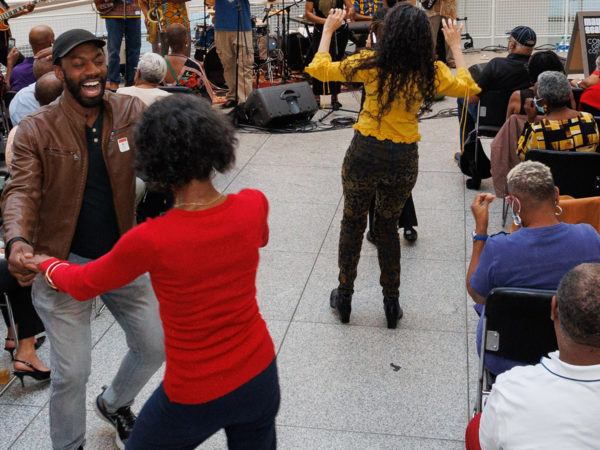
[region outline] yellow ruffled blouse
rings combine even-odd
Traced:
[[[389,139],[396,143],[409,143],[418,142],[421,138],[418,129],[417,115],[421,104],[415,103],[407,112],[403,98],[397,98],[389,112],[381,118],[381,124],[377,120],[378,110],[376,69],[365,70],[357,72],[352,79],[347,79],[342,70],[342,66],[346,64],[350,67],[369,55],[370,50],[364,50],[358,54],[353,55],[340,62],[332,62],[330,54],[326,52],[318,52],[305,71],[315,78],[323,82],[334,81],[363,83],[365,88],[365,101],[357,123],[353,127],[362,134],[382,140]],[[435,62],[437,93],[454,97],[466,97],[474,94],[478,94],[482,91],[475,82],[466,68],[457,68],[455,77],[446,65],[440,62]]]

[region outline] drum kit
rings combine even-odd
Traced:
[[[290,17],[290,9],[299,3],[295,0],[282,0],[268,1],[256,0],[249,3],[253,6],[264,6],[264,16],[260,18],[252,16],[252,45],[254,53],[254,73],[256,80],[256,85],[260,86],[261,79],[265,80],[268,84],[273,85],[275,79],[281,79],[282,84],[293,78],[305,78],[300,75],[308,63],[312,51],[311,38],[311,32],[312,24],[301,17]],[[205,19],[210,15],[214,20],[214,8],[205,7],[204,20],[196,25],[193,42],[195,46],[194,58],[203,63],[208,80],[219,88],[224,87],[223,68],[217,54],[214,37],[214,26]],[[303,30],[289,32],[290,20],[304,26]],[[275,26],[270,26],[271,19],[276,19]]]

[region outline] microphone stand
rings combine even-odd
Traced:
[[[125,76],[125,86],[129,85],[128,84],[128,63],[127,40],[127,10],[126,12],[127,4],[127,0],[123,0],[123,10],[124,30],[124,34],[123,38],[125,41],[125,62],[124,66]],[[120,53],[120,48],[119,51]]]
[[[235,86],[235,102],[237,106],[239,99],[239,94],[238,90],[239,80],[239,53],[240,49],[239,42],[240,44],[241,21],[241,14],[242,16],[241,7],[241,0],[236,0],[237,18],[236,44],[235,69],[236,67]]]

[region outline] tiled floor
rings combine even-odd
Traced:
[[[457,119],[451,116],[421,122],[420,173],[414,196],[419,222],[419,240],[412,246],[403,241],[401,301],[405,315],[396,331],[385,328],[375,247],[364,241],[350,325],[341,325],[328,305],[329,291],[336,286],[336,258],[342,196],[339,170],[353,130],[349,129],[303,134],[241,134],[236,169],[216,180],[217,187],[232,192],[248,187],[263,189],[270,201],[271,242],[262,252],[258,281],[258,301],[277,347],[283,401],[278,418],[278,440],[280,449],[463,449],[463,436],[473,400],[476,371],[476,353],[473,344],[476,318],[464,286],[465,268],[471,253],[470,232],[474,226],[468,208],[475,194],[464,189],[464,178],[451,159],[457,148]],[[16,383],[0,399],[0,449],[50,449],[48,422],[48,385],[28,383],[24,389]],[[88,418],[87,449],[112,449],[113,432],[92,413],[92,401],[102,385],[113,377],[126,346],[122,331],[107,311],[93,321],[93,372],[88,385]],[[135,402],[134,409],[138,410],[161,379],[162,371],[151,380]],[[501,203],[495,202],[490,224],[493,230],[500,229]],[[226,447],[223,434],[215,435],[202,448],[218,449]],[[351,108],[357,108],[357,96],[345,93],[342,103]],[[450,99],[434,105],[435,111],[455,105]],[[3,352],[0,368],[9,368],[8,355]],[[48,362],[48,345],[40,350],[42,359]],[[491,180],[483,181],[483,190],[491,191]],[[5,332],[0,324],[0,337]]]

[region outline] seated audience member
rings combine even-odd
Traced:
[[[508,56],[493,58],[485,67],[478,78],[477,83],[483,93],[487,91],[513,91],[528,88],[530,84],[526,66],[533,51],[537,38],[534,30],[526,26],[518,26],[509,33],[508,42]],[[477,116],[477,110],[476,106],[479,102],[480,94],[469,97],[467,112],[461,119],[464,102],[464,98],[458,98],[459,116],[461,143],[464,135],[465,139],[474,129]],[[464,126],[464,134],[462,131]]]
[[[35,88],[34,93],[36,101],[39,103],[40,107],[50,104],[61,95],[63,88],[62,82],[56,78],[54,72],[48,72],[41,76],[35,84]],[[5,149],[5,158],[6,166],[10,173],[12,156],[12,147],[15,135],[19,125],[15,125],[8,134]]]
[[[534,86],[540,74],[546,71],[551,71],[564,72],[564,66],[557,54],[552,51],[542,51],[536,53],[531,56],[526,67],[529,77],[530,86],[526,88],[514,91],[509,100],[509,104],[507,110],[507,119],[513,114],[526,114],[524,107],[525,99],[534,98],[535,92]]]
[[[528,150],[537,149],[593,152],[597,151],[599,140],[598,128],[593,116],[589,113],[576,111],[570,108],[571,102],[571,87],[564,73],[547,71],[541,74],[538,79],[537,90],[537,97],[525,102],[528,119],[518,143],[517,152],[520,158],[524,160]],[[544,118],[536,120],[538,112],[544,114]]]
[[[595,69],[589,77],[582,79],[577,78],[570,80],[570,84],[574,87],[585,89],[592,87],[600,82],[600,56],[598,56],[595,61]]]
[[[36,82],[36,78],[33,70],[34,60],[34,56],[26,58],[19,64],[11,68],[11,59],[8,60],[7,73],[7,79],[9,79],[9,89],[12,91],[18,91]],[[29,42],[32,49],[33,55],[37,54],[41,51],[52,46],[54,39],[54,34],[52,29],[45,25],[38,25],[31,29],[29,35]]]
[[[158,88],[164,79],[167,71],[167,67],[164,58],[160,55],[156,53],[146,53],[140,57],[134,79],[134,86],[119,88],[116,93],[138,97],[148,106],[157,100],[170,94]]]
[[[175,206],[163,216],[147,221],[125,233],[107,254],[84,265],[72,264],[42,255],[36,256],[49,284],[81,301],[123,285],[148,272],[155,290],[165,335],[166,369],[164,380],[142,408],[127,442],[127,450],[195,448],[223,427],[231,449],[276,449],[275,419],[279,406],[280,394],[273,342],[257,305],[255,280],[259,261],[259,249],[268,242],[268,201],[260,191],[247,189],[238,193],[222,194],[210,182],[213,171],[226,172],[234,163],[235,132],[224,116],[214,111],[207,102],[190,95],[173,95],[150,106],[142,116],[134,134],[140,170],[163,188],[172,190],[176,200]]]
[[[165,84],[170,85],[186,86],[194,91],[195,94],[200,95],[203,90],[203,80],[204,76],[200,65],[192,59],[186,56],[185,50],[188,45],[188,39],[187,30],[182,24],[172,24],[167,27],[167,39],[170,49],[169,55],[165,56],[165,60],[168,70],[165,79]]]
[[[545,357],[537,365],[515,368],[498,377],[481,415],[476,416],[467,429],[466,448],[501,449],[587,449],[598,448],[600,441],[600,428],[597,421],[600,416],[600,264],[581,264],[569,271],[560,281],[557,294],[552,300],[551,313],[559,349]]]
[[[587,78],[579,82],[578,86],[585,89],[581,95],[579,102],[579,110],[593,112],[596,116],[600,110],[600,82],[600,73],[598,69],[600,66],[600,55],[596,60],[596,70]],[[574,84],[572,80],[570,84]]]
[[[492,194],[478,194],[471,207],[475,221],[472,256],[467,274],[467,291],[477,304],[475,308],[481,315],[484,311],[485,299],[494,287],[509,287],[532,288],[555,290],[562,276],[578,264],[586,262],[600,262],[600,237],[594,228],[587,224],[566,224],[559,221],[560,209],[558,205],[559,190],[554,185],[550,168],[538,162],[526,161],[514,167],[507,176],[508,194],[508,204],[512,211],[514,221],[523,227],[510,234],[501,233],[488,237],[487,231],[489,215],[488,206],[495,198]],[[485,363],[490,372],[496,375],[505,371],[520,363],[493,356],[486,355]],[[482,324],[481,319],[477,331],[477,348],[480,348]]]
[[[7,328],[7,335],[3,349],[9,353],[13,362],[14,373],[20,380],[24,387],[24,377],[30,377],[39,381],[46,381],[50,379],[50,369],[39,358],[36,351],[45,340],[45,336],[37,338],[35,337],[44,331],[44,327],[32,304],[31,287],[24,287],[19,284],[16,279],[8,270],[8,261],[2,257],[0,261],[0,292],[8,297],[12,309],[17,330],[12,329],[9,319],[8,312],[3,305],[2,312]],[[16,348],[15,331],[18,338],[18,349]]]
[[[9,107],[9,116],[13,125],[17,125],[24,117],[39,109],[40,105],[38,101],[35,97],[35,88],[36,84],[35,82],[20,90],[11,101]],[[34,71],[35,79],[39,79],[43,75],[53,70],[51,58],[51,47],[36,54],[34,61]]]

